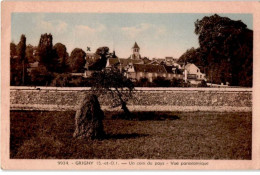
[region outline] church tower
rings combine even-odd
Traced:
[[[140,52],[140,47],[138,46],[136,42],[135,42],[134,46],[132,48],[133,54],[132,52],[131,59],[141,59],[141,56],[139,50]]]

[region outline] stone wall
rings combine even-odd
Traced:
[[[132,99],[128,101],[128,106],[130,110],[135,111],[218,111],[222,112],[229,111],[252,111],[252,88],[136,88]],[[76,110],[84,97],[90,92],[88,88],[68,88],[46,87],[11,87],[10,94],[11,110]],[[111,108],[109,105],[111,104],[110,97],[104,96],[99,99],[102,107],[105,110],[120,110],[120,108]]]

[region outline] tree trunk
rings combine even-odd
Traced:
[[[125,116],[126,119],[132,119],[132,115],[128,108],[127,109],[126,102],[122,101],[122,105],[121,109],[123,109]]]
[[[22,72],[23,70],[22,75],[22,85],[24,85],[25,79],[25,66],[24,62],[25,62],[24,59],[22,65],[23,63],[23,68]]]
[[[122,105],[122,107],[121,107],[125,113],[126,114],[130,114],[130,112],[126,105],[126,104],[123,100]]]
[[[116,87],[115,89],[116,91],[120,101],[121,105],[121,110],[122,108],[125,114],[125,118],[130,119],[131,118],[131,114],[128,108],[127,107],[126,102],[122,99],[122,95]]]

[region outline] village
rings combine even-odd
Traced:
[[[201,69],[192,63],[186,62],[178,62],[178,58],[175,58],[170,56],[163,58],[154,58],[150,59],[141,56],[141,49],[136,41],[131,49],[129,49],[129,58],[118,58],[115,51],[107,56],[106,64],[105,69],[117,68],[129,79],[134,82],[141,82],[141,86],[145,86],[146,81],[150,84],[157,80],[165,81],[169,81],[174,80],[182,82],[190,86],[225,86],[210,83],[206,84],[207,79],[206,75],[203,71],[203,68]],[[84,58],[86,60],[85,62],[84,71],[78,72],[73,72],[69,74],[74,77],[80,77],[87,78],[91,77],[92,73],[96,71],[90,68],[91,63],[95,62],[101,59],[101,56],[96,53],[87,52]],[[29,62],[27,68],[27,72],[29,76],[34,71],[39,68],[39,61]],[[33,52],[33,56],[36,57],[39,55],[36,48]],[[18,56],[14,56],[14,60],[15,58]]]
[[[132,48],[131,47],[132,53],[128,58],[117,58],[109,57],[107,61],[106,68],[109,69],[113,67],[117,67],[120,71],[125,70],[125,76],[133,81],[139,81],[146,78],[149,82],[153,82],[156,78],[161,77],[167,80],[172,80],[173,78],[186,81],[185,82],[189,82],[194,85],[198,85],[202,80],[206,81],[206,76],[195,64],[187,63],[188,64],[182,63],[178,64],[178,59],[172,57],[158,58],[154,58],[151,60],[145,57],[141,57],[140,48],[136,42],[135,42]],[[88,77],[92,71],[88,70],[88,64],[89,60],[93,59],[97,59],[98,55],[94,54],[87,54],[86,60],[87,60],[85,72],[83,76]]]

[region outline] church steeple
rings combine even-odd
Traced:
[[[140,49],[140,48],[135,41],[134,47],[133,45],[132,49]]]
[[[140,52],[139,54],[140,48],[136,42],[135,42],[133,47],[132,48],[133,54],[131,56],[132,59],[141,59]]]

